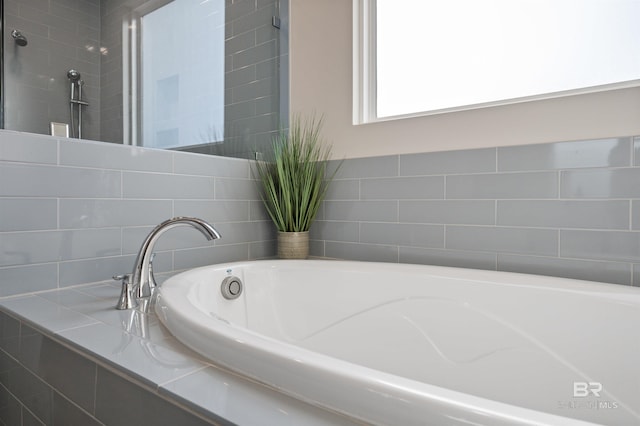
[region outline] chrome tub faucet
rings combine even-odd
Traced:
[[[152,265],[153,251],[156,243],[160,236],[170,229],[181,226],[190,226],[198,230],[209,240],[220,239],[220,235],[215,228],[204,220],[192,217],[176,217],[161,223],[152,230],[144,241],[137,255],[134,265],[133,272],[129,275],[122,275],[112,277],[117,280],[122,280],[122,290],[120,298],[115,309],[130,309],[137,306],[139,300],[152,295],[157,285],[153,276]]]

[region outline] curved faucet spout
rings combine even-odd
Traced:
[[[157,286],[150,271],[150,265],[154,247],[156,242],[162,234],[170,229],[180,226],[190,226],[198,230],[209,240],[222,238],[215,228],[204,220],[192,217],[176,217],[161,223],[151,231],[144,241],[139,251],[135,262],[131,280],[132,287],[137,293],[138,298],[144,297],[150,295],[153,289]],[[144,291],[148,288],[148,294]]]

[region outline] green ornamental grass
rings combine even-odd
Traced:
[[[340,162],[329,177],[326,176],[328,163],[331,153],[331,147],[322,143],[320,136],[323,120],[314,116],[304,121],[297,115],[293,117],[289,132],[283,129],[273,142],[274,159],[270,162],[257,162],[255,169],[260,186],[262,200],[271,218],[280,232],[303,232],[308,231],[326,194],[328,186],[338,170]]]

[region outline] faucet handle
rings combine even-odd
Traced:
[[[125,274],[123,275],[117,275],[112,277],[114,280],[122,282],[121,294],[118,302],[115,308],[120,310],[131,309],[137,306],[137,302],[134,297],[133,293],[133,289],[131,281],[131,274]]]

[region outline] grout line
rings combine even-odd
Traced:
[[[97,407],[98,391],[98,364],[94,362],[94,366],[95,370],[94,375],[94,389],[92,413],[91,414],[95,417]]]
[[[190,371],[186,372],[185,373],[167,380],[167,381],[156,384],[158,388],[166,387],[166,385],[184,378],[213,366],[215,368],[210,360],[198,360],[200,361],[204,361],[202,366]]]

